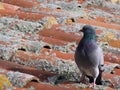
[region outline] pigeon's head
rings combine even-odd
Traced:
[[[88,25],[87,25],[83,26],[83,27],[80,31],[84,33],[85,34],[96,34],[95,31],[95,30],[92,26]]]

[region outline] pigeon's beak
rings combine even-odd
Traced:
[[[98,34],[97,36],[96,34],[96,38],[99,38]]]
[[[83,30],[84,29],[80,29],[79,32],[82,32]]]

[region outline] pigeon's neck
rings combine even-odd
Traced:
[[[90,34],[84,34],[84,35],[79,44],[77,48],[78,48],[78,50],[85,48],[88,48],[86,49],[90,51],[97,48],[96,39],[96,34],[92,33]]]
[[[96,41],[96,34],[95,33],[92,33],[88,34],[84,34],[83,39],[85,39],[89,41],[89,40],[92,41],[90,40],[95,41]]]

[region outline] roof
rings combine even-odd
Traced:
[[[105,66],[105,70],[103,73],[103,85],[97,85],[96,89],[100,89],[111,90],[120,89],[120,41],[120,0],[115,0],[101,1],[99,2],[95,0],[91,1],[78,0],[79,2],[71,0],[64,2],[59,0],[55,0],[52,2],[45,2],[41,0],[0,0],[0,54],[0,89],[6,90],[8,89],[23,90],[27,90],[31,89],[36,90],[68,90],[92,90],[92,88],[89,88],[87,84],[77,83],[80,79],[81,74],[76,65],[74,61],[74,55],[75,49],[80,40],[83,34],[78,31],[86,24],[89,24],[95,27],[98,37],[97,39],[99,46],[100,44],[104,51]]]

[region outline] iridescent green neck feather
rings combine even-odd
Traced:
[[[88,34],[84,34],[83,39],[96,41],[96,34],[94,33],[90,33]]]

